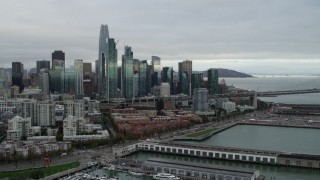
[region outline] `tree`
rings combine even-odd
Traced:
[[[29,177],[33,179],[37,179],[44,178],[45,175],[43,171],[39,169],[35,170],[31,172]]]

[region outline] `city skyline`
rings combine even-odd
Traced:
[[[114,2],[95,1],[91,2],[81,1],[74,1],[64,2],[64,8],[59,1],[46,1],[39,3],[10,1],[2,4],[1,8],[3,27],[0,32],[1,43],[0,47],[1,61],[5,62],[3,67],[10,67],[11,62],[20,61],[28,68],[34,67],[33,61],[44,59],[50,60],[50,53],[58,48],[66,53],[66,66],[70,66],[74,59],[82,59],[86,62],[93,62],[97,59],[98,37],[96,30],[102,24],[108,24],[115,40],[119,41],[118,62],[122,62],[120,56],[124,53],[123,45],[130,45],[135,51],[134,59],[149,59],[153,55],[159,56],[163,62],[177,70],[177,63],[186,60],[192,60],[194,64],[193,70],[203,70],[204,65],[209,64],[214,68],[226,68],[253,74],[275,74],[279,73],[286,74],[319,74],[317,68],[320,64],[320,56],[318,50],[320,45],[315,37],[319,37],[318,17],[320,13],[318,2],[314,1],[303,2],[299,1],[272,1],[264,2],[242,1],[241,3],[234,1],[201,1],[195,4],[190,1],[165,2],[165,3],[141,1],[133,2],[128,1]],[[15,13],[7,13],[13,8],[15,8]],[[84,14],[83,11],[91,11],[95,13]],[[133,13],[143,9],[143,13]],[[118,13],[122,7],[124,13]],[[284,71],[283,65],[287,67]]]

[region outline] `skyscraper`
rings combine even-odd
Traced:
[[[202,87],[203,79],[203,72],[193,72],[191,75],[191,91],[193,94],[193,90],[196,88],[200,88]]]
[[[155,75],[156,76],[152,79],[154,79],[152,84],[157,86],[159,86],[161,82],[160,83],[161,79],[161,64],[160,59],[161,61],[160,57],[156,56],[153,56],[151,57],[152,61],[153,71]]]
[[[219,89],[218,80],[218,70],[213,68],[210,68],[208,71],[208,90],[210,95],[217,94]]]
[[[12,62],[12,86],[18,86],[20,89],[19,90],[21,93],[24,88],[23,83],[23,72],[24,72],[23,68],[23,64],[20,62]]]
[[[122,85],[121,89],[122,93],[122,96],[127,99],[132,99],[133,97],[133,53],[131,47],[127,46],[125,46],[125,52],[123,56],[122,57]]]
[[[169,83],[170,87],[170,92],[173,93],[173,68],[171,67],[163,67],[162,72],[162,82],[166,82]]]
[[[100,96],[106,96],[106,69],[107,53],[107,44],[109,36],[108,26],[106,25],[101,25],[100,31],[99,42],[99,56],[98,60],[99,68],[99,72],[97,72],[98,84],[98,92]]]
[[[117,88],[118,78],[118,74],[117,69],[118,71],[117,62],[117,57],[118,59],[116,45],[114,38],[110,38],[108,39],[107,50],[107,58],[106,62],[107,74],[106,78],[107,82],[106,85],[107,83],[106,91],[107,89],[107,99],[112,98],[117,98],[118,96]]]
[[[140,63],[139,59],[133,59],[133,62],[134,74],[139,73],[139,69]]]
[[[93,90],[92,85],[93,85],[92,80],[92,63],[83,63],[83,82],[84,94],[86,95],[90,95],[92,92],[92,88]]]
[[[147,89],[147,69],[148,65],[147,60],[145,60],[140,62],[139,73],[139,96],[142,97],[147,95],[148,94]]]
[[[208,90],[205,88],[195,88],[193,92],[193,113],[198,112],[196,111],[203,112],[207,112],[208,110],[209,105],[208,104]]]
[[[83,96],[83,60],[79,59],[75,60],[74,61],[75,77],[75,92],[76,96],[80,98],[81,97]]]
[[[57,66],[62,67],[64,68],[65,66],[65,53],[63,51],[59,50],[55,51],[52,54],[52,69],[56,69]]]
[[[185,60],[187,61],[179,62],[179,81],[180,93],[187,94],[185,95],[189,95],[191,94],[190,91],[191,76],[192,70],[192,61],[189,60]],[[187,77],[187,79],[184,78]]]
[[[49,70],[50,68],[50,61],[46,60],[40,60],[36,62],[38,63],[36,65],[37,73],[38,74],[39,74],[41,69],[43,69],[44,68]]]
[[[45,94],[49,94],[49,76],[48,69],[44,68],[43,67],[40,71],[39,75],[38,82],[40,89],[42,89],[42,93]]]

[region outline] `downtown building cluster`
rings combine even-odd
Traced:
[[[216,94],[220,92],[218,84],[218,73],[217,69],[209,69],[207,73],[208,75],[207,81],[204,81],[204,72],[194,72],[192,68],[192,61],[186,60],[178,63],[178,72],[175,72],[172,67],[165,66],[161,68],[161,58],[157,56],[151,56],[151,61],[147,60],[141,60],[134,58],[134,53],[132,47],[128,46],[124,46],[124,52],[121,58],[121,66],[118,66],[118,56],[117,43],[114,38],[109,37],[108,25],[101,25],[99,40],[98,58],[95,62],[95,71],[93,71],[92,63],[83,61],[82,59],[73,60],[73,66],[66,68],[66,63],[65,52],[58,50],[53,52],[51,61],[45,60],[36,61],[36,67],[27,72],[21,62],[13,62],[11,70],[0,68],[0,95],[5,96],[16,97],[26,92],[25,88],[29,89],[38,87],[40,93],[44,95],[55,94],[74,94],[79,100],[85,96],[90,97],[99,97],[103,99],[123,98],[128,99],[153,95],[154,96],[168,96],[178,94],[192,95],[195,88],[207,88],[210,94]]]
[[[161,58],[157,56],[151,56],[151,61],[145,60],[141,60],[134,58],[133,48],[129,46],[125,46],[123,55],[121,57],[121,68],[118,64],[118,56],[117,43],[114,38],[109,37],[108,25],[101,25],[99,39],[98,58],[95,62],[95,71],[93,71],[92,63],[83,61],[82,59],[73,60],[73,66],[67,68],[65,52],[58,50],[51,53],[51,61],[47,60],[41,60],[36,62],[36,68],[32,68],[29,72],[25,69],[22,62],[12,62],[11,69],[0,68],[0,96],[2,97],[0,107],[0,113],[2,121],[10,121],[15,118],[22,118],[27,122],[30,132],[21,132],[16,128],[10,129],[9,140],[25,139],[35,134],[43,134],[56,135],[56,130],[51,130],[61,125],[68,126],[62,131],[69,136],[68,140],[74,136],[79,135],[84,132],[91,132],[87,129],[92,129],[89,120],[84,118],[89,115],[94,116],[96,109],[85,110],[85,104],[92,104],[91,101],[85,101],[83,97],[89,97],[92,99],[109,100],[121,98],[130,100],[136,98],[150,96],[155,97],[169,97],[173,95],[181,94],[187,96],[191,96],[196,92],[195,101],[202,99],[198,104],[206,106],[197,108],[195,111],[208,111],[207,98],[208,94],[216,94],[222,91],[218,85],[218,73],[217,69],[209,69],[207,72],[207,81],[204,80],[204,72],[196,72],[192,70],[192,61],[186,60],[178,63],[178,72],[175,72],[172,67],[165,66],[161,68]],[[104,131],[98,135],[109,136]],[[65,119],[66,120],[74,123],[64,123]],[[205,95],[200,97],[198,91]],[[46,128],[46,133],[41,129]],[[41,128],[40,132],[35,130]],[[205,88],[204,91],[198,88]],[[87,139],[93,138],[88,136]]]

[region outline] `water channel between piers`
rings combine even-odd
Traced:
[[[192,141],[183,141],[178,143],[189,143],[202,145],[206,145],[230,147],[255,149],[268,150],[273,151],[294,152],[301,153],[320,154],[320,145],[318,142],[320,134],[320,129],[300,128],[276,127],[270,126],[242,125],[238,125],[216,134],[211,137],[199,142]],[[259,170],[261,175],[262,174],[266,176],[266,180],[270,179],[293,180],[299,180],[303,179],[310,180],[316,180],[320,179],[320,169],[311,169],[291,167],[258,164],[246,162],[237,162],[222,160],[186,156],[169,154],[164,154],[153,152],[137,152],[126,157],[141,160],[146,160],[149,158],[158,158],[176,160],[181,160],[191,162],[207,163],[211,164],[242,168],[251,168]]]

